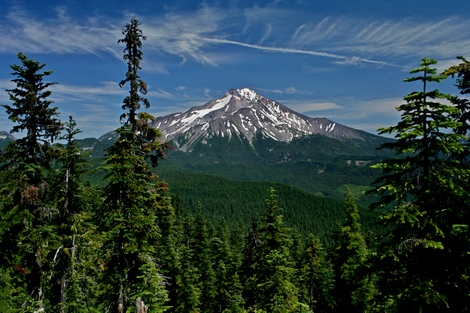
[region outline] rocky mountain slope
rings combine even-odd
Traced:
[[[9,144],[8,143],[12,142],[16,140],[14,136],[13,136],[9,133],[5,131],[0,131],[0,149],[5,147]]]
[[[163,131],[166,136],[178,150],[187,151],[193,150],[195,145],[200,142],[204,143],[208,140],[215,137],[237,138],[248,142],[252,145],[255,137],[260,134],[265,138],[270,138],[276,141],[285,142],[290,142],[295,138],[316,134],[324,135],[330,138],[346,141],[351,139],[364,140],[365,133],[334,122],[324,118],[313,118],[297,113],[278,102],[265,97],[248,88],[232,89],[221,98],[212,100],[201,106],[194,107],[182,113],[177,113],[157,118],[154,125]]]

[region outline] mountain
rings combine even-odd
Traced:
[[[171,141],[177,150],[192,151],[197,143],[206,142],[210,139],[216,137],[236,138],[247,142],[252,145],[258,133],[264,138],[269,138],[281,142],[290,142],[294,139],[317,134],[342,141],[357,140],[366,140],[370,135],[323,118],[312,118],[293,111],[275,100],[271,100],[248,88],[232,89],[221,98],[212,100],[201,106],[194,107],[182,113],[176,113],[162,117],[158,117],[154,125],[163,131],[167,139]]]
[[[1,149],[5,147],[11,142],[15,141],[16,140],[14,136],[13,136],[9,133],[5,131],[0,131],[0,149]]]
[[[212,100],[201,106],[194,107],[184,112],[158,117],[154,125],[163,131],[167,139],[175,147],[175,151],[169,151],[166,160],[160,163],[160,168],[208,174],[239,181],[264,181],[284,183],[318,195],[340,198],[344,197],[345,185],[353,187],[358,193],[367,188],[378,174],[369,168],[386,156],[390,156],[390,152],[375,150],[379,145],[390,140],[336,123],[325,118],[312,118],[298,113],[247,88],[232,89],[221,98]],[[161,179],[167,179],[164,174]]]

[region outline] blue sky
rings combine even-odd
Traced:
[[[122,100],[127,94],[127,88],[120,89],[118,83],[125,75],[126,65],[122,57],[123,46],[116,43],[122,37],[121,28],[135,15],[147,39],[143,44],[144,60],[140,75],[149,85],[150,113],[159,116],[182,111],[222,96],[231,88],[248,87],[301,113],[314,117],[325,117],[342,124],[375,133],[378,127],[395,125],[400,117],[394,108],[403,102],[403,96],[422,87],[415,83],[403,83],[410,69],[417,67],[422,57],[436,58],[440,70],[458,62],[454,59],[458,54],[470,59],[470,2],[466,0],[382,0],[295,0],[275,1],[238,0],[134,1],[88,0],[74,1],[0,0],[0,104],[10,104],[6,89],[13,88],[10,64],[19,62],[15,54],[21,51],[29,57],[46,64],[46,69],[55,71],[48,79],[60,83],[51,88],[53,99],[61,114],[60,118],[65,122],[71,114],[83,132],[80,137],[97,137],[119,126]],[[457,93],[450,79],[433,87],[445,92]],[[0,113],[0,130],[10,130],[12,125],[3,109]]]

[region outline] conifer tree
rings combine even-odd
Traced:
[[[156,213],[156,218],[158,222],[159,228],[161,234],[157,242],[156,250],[160,268],[162,273],[164,273],[169,299],[168,306],[174,308],[178,307],[180,303],[176,298],[177,283],[181,277],[177,277],[180,273],[182,266],[181,262],[184,260],[190,263],[181,253],[187,253],[186,257],[191,253],[182,246],[182,238],[181,230],[183,217],[178,221],[169,196],[168,198],[168,187],[166,183],[162,182],[157,182],[158,190],[157,194],[160,196],[157,200]]]
[[[46,66],[28,57],[22,53],[18,53],[18,57],[22,63],[21,65],[10,65],[13,71],[12,75],[17,77],[11,81],[16,84],[16,88],[7,90],[13,105],[1,105],[5,108],[10,120],[17,125],[13,126],[11,133],[14,133],[26,131],[26,136],[17,140],[10,148],[16,147],[22,154],[22,161],[28,164],[36,164],[45,168],[49,169],[51,161],[51,152],[50,145],[59,135],[63,127],[61,122],[57,119],[58,107],[51,107],[54,101],[47,99],[51,94],[49,87],[56,84],[55,82],[43,82],[43,79],[52,74],[52,71],[48,71],[40,72]],[[41,176],[36,179],[41,180]]]
[[[161,233],[158,226],[157,213],[165,197],[160,185],[145,159],[149,158],[155,166],[164,153],[163,146],[160,141],[161,132],[150,125],[156,118],[145,112],[137,113],[141,101],[148,107],[148,100],[139,95],[147,92],[146,85],[138,74],[143,54],[141,49],[144,38],[137,19],[133,18],[123,28],[124,38],[118,41],[125,43],[124,58],[128,64],[126,78],[120,83],[121,87],[126,83],[130,82],[130,95],[124,99],[123,109],[127,110],[120,118],[125,124],[117,130],[119,137],[107,151],[106,163],[108,172],[107,177],[108,183],[105,189],[105,198],[100,211],[100,228],[104,231],[106,238],[103,248],[106,260],[106,271],[104,275],[106,306],[111,312],[129,312],[136,302],[141,303],[151,312],[164,312],[168,294],[164,287],[164,280],[159,270],[156,251]]]
[[[243,257],[240,271],[241,275],[241,281],[244,286],[242,296],[245,301],[245,305],[247,308],[255,306],[257,299],[257,288],[258,270],[260,259],[262,239],[259,230],[259,225],[257,220],[253,218],[252,220],[250,229],[245,240],[245,245],[243,249]]]
[[[193,265],[193,254],[191,248],[184,244],[179,247],[179,258],[178,262],[179,268],[174,278],[176,287],[172,299],[173,309],[175,313],[197,312],[199,311],[201,290],[198,283],[199,273]]]
[[[136,18],[132,18],[130,22],[124,26],[123,31],[124,38],[118,40],[118,43],[125,43],[124,55],[123,59],[127,61],[128,67],[126,78],[121,81],[119,85],[123,87],[126,83],[130,84],[129,96],[124,99],[122,108],[127,111],[121,115],[121,120],[125,121],[125,125],[129,124],[133,133],[137,132],[137,120],[137,110],[139,110],[142,102],[145,106],[145,108],[149,108],[150,104],[147,99],[140,95],[140,93],[144,95],[147,93],[147,85],[139,76],[138,71],[141,70],[140,63],[143,59],[142,45],[142,41],[147,39],[145,35],[144,37],[139,22]]]
[[[70,116],[68,121],[65,125],[66,134],[60,138],[66,142],[59,152],[56,167],[59,169],[54,183],[54,191],[59,212],[57,219],[60,246],[54,258],[53,284],[51,301],[53,305],[57,305],[58,312],[75,312],[80,311],[89,304],[85,300],[92,297],[91,291],[93,286],[94,276],[89,275],[89,269],[95,265],[92,253],[97,251],[93,248],[97,246],[88,243],[93,241],[90,234],[93,229],[91,222],[90,208],[94,202],[85,194],[86,190],[82,181],[83,176],[88,170],[89,164],[74,137],[81,132],[76,126],[75,120]]]
[[[51,269],[51,264],[57,247],[56,226],[54,222],[58,209],[54,207],[50,190],[50,182],[51,164],[55,157],[54,149],[50,146],[60,133],[62,125],[57,118],[57,107],[51,107],[52,101],[48,99],[51,93],[48,88],[55,83],[42,81],[53,72],[51,71],[41,72],[45,65],[29,58],[20,52],[18,57],[22,65],[11,65],[15,77],[12,81],[16,84],[16,88],[7,90],[13,105],[3,105],[11,121],[16,124],[11,132],[27,131],[25,137],[12,142],[2,151],[0,163],[4,181],[1,192],[1,240],[0,256],[3,272],[13,279],[4,281],[14,286],[14,307],[34,310],[45,309],[48,304],[48,279]]]
[[[455,85],[459,90],[460,95],[465,95],[470,94],[470,61],[461,56],[456,57],[462,62],[458,65],[452,66],[448,69],[444,71],[444,75],[453,77],[457,76]],[[462,97],[455,96],[451,98],[451,102],[458,108],[458,112],[453,115],[454,119],[460,122],[455,132],[462,135],[469,135],[470,131],[470,100]]]
[[[293,282],[295,273],[294,265],[289,251],[292,244],[288,231],[290,231],[284,226],[282,215],[279,214],[280,209],[277,204],[277,196],[274,189],[271,188],[267,203],[268,210],[260,230],[262,241],[259,254],[257,254],[258,260],[255,268],[258,272],[256,278],[255,302],[254,309],[260,309],[269,312],[293,312],[299,304],[297,297],[297,288]]]
[[[371,310],[373,306],[374,297],[377,293],[375,282],[375,275],[371,274],[371,267],[370,262],[371,256],[362,233],[359,211],[356,201],[348,186],[346,194],[345,205],[346,218],[343,223],[335,241],[334,264],[336,275],[336,281],[334,293],[336,303],[335,312],[343,312],[346,310],[352,312],[366,312]]]
[[[201,290],[198,283],[199,277],[199,272],[194,263],[193,239],[194,217],[183,214],[178,215],[178,223],[180,224],[179,241],[177,244],[178,253],[177,254],[177,261],[174,265],[176,268],[172,278],[173,282],[170,286],[170,303],[172,306],[174,312],[178,313],[195,312],[199,312]]]
[[[467,98],[470,93],[470,61],[461,56],[457,56],[461,63],[446,70],[443,74],[457,79],[455,85],[458,88],[460,96],[452,96],[451,103],[459,110],[452,117],[459,122],[458,128],[454,129],[454,133],[467,137],[461,141],[464,148],[462,151],[452,153],[452,159],[457,160],[462,167],[466,170],[465,175],[462,179],[463,187],[467,192],[458,198],[454,198],[454,204],[451,221],[452,225],[451,235],[448,241],[452,246],[449,250],[454,253],[450,260],[454,260],[453,269],[454,267],[453,275],[460,275],[460,277],[470,277],[470,270],[465,264],[470,263],[470,234],[469,230],[470,224],[470,217],[468,213],[470,210],[470,195],[468,191],[470,187],[470,100]],[[459,291],[449,295],[449,300],[453,303],[460,303],[460,311],[470,311],[470,283],[469,279],[462,280],[459,284]]]
[[[441,81],[445,76],[436,74],[436,69],[431,67],[438,62],[432,59],[423,58],[420,67],[409,72],[418,75],[404,80],[407,82],[421,82],[422,90],[409,93],[405,98],[406,103],[396,108],[402,113],[400,122],[395,126],[380,129],[381,134],[395,133],[396,141],[384,144],[381,148],[394,150],[398,158],[383,161],[375,167],[382,171],[382,176],[376,181],[377,187],[373,189],[382,197],[376,206],[384,210],[381,219],[387,232],[381,239],[378,250],[381,292],[384,297],[383,303],[399,311],[439,312],[448,310],[459,311],[461,303],[450,300],[454,298],[469,298],[464,295],[468,287],[468,277],[458,272],[459,268],[455,262],[464,264],[462,256],[456,260],[452,252],[454,233],[462,231],[455,218],[459,207],[455,200],[467,197],[468,192],[465,188],[469,170],[451,156],[463,151],[464,147],[461,142],[466,137],[452,132],[462,124],[454,119],[459,110],[454,106],[438,102],[441,99],[450,99],[449,95],[443,94],[437,90],[428,91],[428,84]]]
[[[192,246],[194,253],[193,257],[194,267],[198,269],[200,295],[199,299],[200,303],[200,312],[208,313],[211,312],[216,312],[217,301],[216,278],[216,274],[214,270],[214,260],[211,248],[211,231],[209,227],[210,225],[202,214],[202,208],[200,204],[198,204],[194,225],[192,237]]]
[[[334,300],[331,295],[332,290],[334,286],[334,275],[332,266],[327,258],[327,254],[318,238],[311,233],[307,238],[302,252],[296,281],[299,289],[299,301],[306,304],[312,312],[329,312],[333,306]]]
[[[235,253],[230,244],[230,233],[226,222],[223,218],[219,223],[215,235],[211,240],[211,250],[214,261],[214,267],[216,279],[214,284],[216,293],[215,300],[216,298],[215,312],[227,312],[228,309],[231,313],[242,312],[243,308],[243,301],[241,293],[243,288],[242,287],[239,280],[238,271],[239,265]]]

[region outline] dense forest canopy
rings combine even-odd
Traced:
[[[134,18],[122,28],[123,59],[127,62],[127,72],[119,85],[130,90],[123,102],[122,126],[116,130],[117,140],[107,149],[103,168],[106,173],[104,184],[97,186],[84,178],[93,169],[86,155],[77,145],[75,136],[81,132],[72,116],[65,122],[60,121],[58,109],[49,98],[52,71],[44,69],[45,65],[18,53],[19,64],[11,65],[15,88],[7,90],[11,103],[2,105],[14,125],[11,133],[26,131],[26,137],[9,143],[0,153],[0,312],[259,312],[469,312],[470,306],[469,159],[470,106],[466,97],[470,91],[469,61],[459,55],[460,63],[439,74],[434,67],[437,61],[423,57],[418,68],[411,70],[412,77],[404,79],[418,88],[404,97],[404,103],[397,108],[402,117],[397,125],[381,129],[382,134],[394,134],[397,141],[384,143],[381,148],[394,151],[396,156],[374,165],[382,173],[368,191],[379,196],[378,202],[371,206],[376,225],[364,227],[364,219],[351,191],[346,189],[340,222],[322,200],[314,203],[295,191],[280,193],[268,185],[258,196],[264,203],[260,213],[234,221],[209,221],[202,212],[216,203],[201,203],[195,194],[193,202],[184,204],[170,194],[171,185],[158,179],[155,168],[165,157],[170,145],[164,140],[161,132],[149,125],[156,119],[145,111],[151,105],[146,98],[147,85],[140,76],[144,37],[138,20]],[[431,86],[446,78],[454,79],[458,95],[443,94]],[[298,211],[298,219],[290,219],[287,228],[281,203]],[[315,227],[307,228],[297,220],[318,219]],[[307,205],[314,205],[321,215],[308,215]],[[238,190],[230,189],[216,193],[227,198]],[[237,207],[233,203],[228,209],[236,216]],[[59,138],[63,144],[52,145]]]

